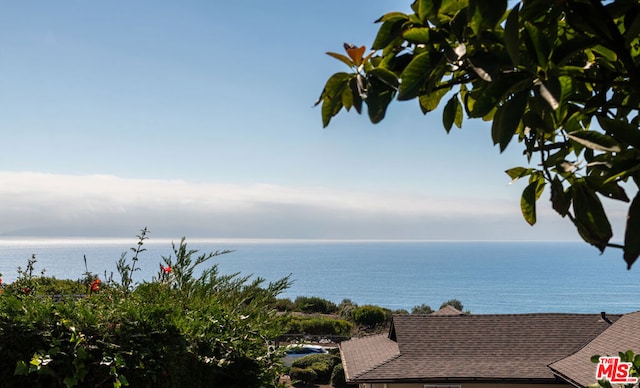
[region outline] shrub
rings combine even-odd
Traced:
[[[269,304],[288,284],[287,278],[264,286],[261,279],[250,281],[248,277],[218,275],[216,266],[205,269],[199,277],[192,276],[195,267],[222,253],[218,252],[199,255],[193,250],[188,250],[183,238],[179,246],[173,246],[175,257],[162,258],[163,265],[156,279],[140,284],[133,283],[132,276],[138,267],[123,256],[117,265],[123,270],[120,283],[105,281],[106,287],[94,282],[90,297],[68,298],[61,302],[42,292],[39,282],[43,278],[33,276],[30,270],[19,273],[17,284],[33,285],[32,292],[27,293],[7,287],[0,297],[0,372],[3,386],[21,387],[38,386],[56,387],[71,386],[119,387],[124,385],[146,387],[204,386],[243,387],[273,387],[280,373],[280,353],[273,351],[265,340],[282,334],[282,324]],[[137,256],[143,250],[140,243],[135,251]]]
[[[353,329],[353,325],[349,322],[341,319],[325,317],[290,316],[287,319],[287,332],[293,334],[326,335],[350,336],[350,334]]]
[[[428,305],[424,304],[422,304],[418,306],[414,306],[411,311],[411,314],[429,314],[433,313],[433,312],[432,308]]]
[[[337,306],[338,308],[338,312],[341,318],[349,320],[353,320],[353,310],[358,307],[356,303],[355,305],[350,299],[343,299],[341,303]]]
[[[314,354],[299,358],[292,363],[292,368],[299,368],[303,369],[308,368],[312,369],[316,374],[317,378],[315,381],[322,384],[329,382],[333,368],[340,361],[339,357],[329,354]]]
[[[456,299],[451,299],[447,301],[442,303],[440,307],[440,310],[448,305],[449,305],[455,308],[460,311],[463,311],[463,307],[462,302]]]
[[[327,314],[336,313],[338,310],[337,306],[332,302],[328,300],[322,298],[316,297],[310,297],[300,296],[295,299],[294,303],[295,307],[295,311],[303,312],[308,313],[318,313]]]
[[[294,311],[295,307],[294,303],[289,299],[287,298],[279,298],[275,300],[274,304],[274,308],[279,311],[283,312],[290,311]]]
[[[308,384],[312,384],[316,382],[318,377],[316,372],[311,368],[302,368],[292,367],[290,370],[290,376],[293,381],[298,380]]]
[[[330,384],[335,387],[342,387],[347,385],[344,370],[343,364],[339,363],[334,367],[331,375]]]
[[[382,324],[386,322],[388,318],[388,314],[383,308],[376,306],[369,305],[365,305],[357,308],[353,311],[353,316],[354,322],[358,325],[372,327]]]

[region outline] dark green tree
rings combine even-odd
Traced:
[[[455,308],[460,311],[463,311],[463,305],[461,301],[457,299],[451,299],[444,302],[440,305],[440,309],[441,309],[449,305]]]
[[[423,304],[419,305],[415,305],[411,310],[411,314],[430,314],[434,312],[432,308],[429,305]]]
[[[424,115],[441,106],[444,128],[461,127],[465,118],[490,121],[492,142],[502,151],[517,141],[531,167],[515,167],[505,172],[514,180],[527,177],[528,183],[522,194],[521,209],[525,220],[532,225],[536,223],[536,202],[547,189],[553,208],[561,217],[569,219],[585,241],[603,251],[608,247],[623,248],[624,258],[630,268],[640,254],[640,195],[636,194],[640,180],[640,135],[638,114],[640,107],[640,2],[636,0],[524,0],[509,7],[508,0],[415,0],[411,7],[413,13],[389,12],[376,21],[381,24],[369,53],[362,47],[345,44],[346,54],[327,53],[348,66],[351,71],[336,73],[329,78],[317,103],[321,106],[324,127],[343,108],[361,113],[364,105],[373,124],[382,120],[392,100],[416,100]],[[601,197],[630,203],[623,245],[611,243],[613,233]],[[636,196],[632,201],[628,196],[625,187]]]

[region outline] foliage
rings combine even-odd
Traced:
[[[308,384],[314,384],[318,378],[317,374],[315,370],[309,367],[306,368],[292,367],[289,372],[291,377],[293,381],[301,381]]]
[[[331,375],[335,365],[340,362],[340,358],[337,356],[329,354],[314,354],[305,356],[295,360],[292,364],[292,369],[297,368],[304,369],[309,368],[313,370],[317,376],[315,381],[322,384],[330,382]]]
[[[145,226],[141,231],[139,235],[137,235],[138,241],[135,247],[129,248],[134,254],[132,257],[129,263],[125,252],[116,263],[116,268],[121,277],[120,284],[121,288],[126,291],[129,291],[133,284],[133,275],[135,272],[140,270],[140,268],[136,266],[139,259],[139,254],[147,250],[143,247],[144,241],[148,239],[147,234],[148,230]]]
[[[346,377],[344,372],[344,368],[342,363],[338,363],[334,368],[331,375],[330,384],[335,387],[342,387],[347,385],[346,381]]]
[[[352,320],[353,318],[353,313],[354,309],[358,307],[358,305],[354,303],[349,299],[345,298],[341,302],[337,307],[338,307],[338,313],[343,319]]]
[[[289,299],[287,298],[277,298],[274,303],[274,308],[275,308],[279,311],[294,311],[295,307],[294,303]]]
[[[411,311],[411,314],[429,314],[433,313],[433,312],[432,308],[428,305],[424,304],[422,304],[418,306],[414,306]]]
[[[553,209],[562,217],[569,219],[585,241],[603,251],[608,247],[622,248],[629,268],[640,255],[640,192],[631,202],[623,186],[628,185],[636,192],[640,178],[640,8],[637,0],[564,0],[560,1],[532,0],[517,2],[508,10],[508,0],[416,0],[410,5],[413,13],[389,12],[376,21],[381,24],[370,53],[363,47],[344,44],[347,55],[331,52],[327,54],[349,66],[350,72],[338,72],[329,78],[317,103],[322,105],[322,119],[325,127],[343,108],[361,113],[365,103],[371,122],[382,121],[391,100],[416,100],[424,115],[442,106],[443,128],[462,127],[464,117],[491,121],[491,140],[503,151],[517,139],[528,161],[536,163],[535,167],[517,167],[506,171],[512,180],[528,178],[521,200],[521,209],[526,222],[536,224],[536,201],[548,189]],[[613,233],[601,197],[630,203],[623,245],[610,243]]]
[[[318,297],[313,297],[299,296],[294,300],[295,311],[298,311],[308,313],[316,313],[329,314],[337,312],[338,310],[337,306],[332,302],[328,300]]]
[[[462,312],[463,310],[463,305],[461,301],[456,299],[451,299],[442,303],[439,309],[441,309],[449,305],[450,306],[451,306]]]
[[[285,322],[287,333],[294,334],[325,335],[350,336],[353,329],[351,322],[341,319],[326,317],[316,317],[291,315],[285,318]]]
[[[374,327],[386,323],[389,319],[391,314],[387,314],[386,310],[380,307],[371,305],[364,305],[359,307],[358,307],[353,310],[353,318],[354,322],[358,325],[370,327]]]
[[[163,258],[165,263],[172,263],[169,271],[161,269],[162,275],[150,282],[135,284],[130,276],[139,265],[123,259],[121,268],[126,272],[119,283],[111,281],[107,288],[96,283],[82,296],[59,299],[42,293],[38,283],[42,278],[29,277],[29,270],[17,282],[32,280],[36,291],[27,294],[7,289],[0,297],[0,373],[3,377],[3,386],[68,386],[107,386],[164,387],[185,386],[262,387],[275,386],[279,375],[281,354],[273,349],[270,341],[283,333],[282,325],[270,303],[288,284],[288,277],[267,285],[260,279],[251,280],[237,275],[218,275],[216,264],[205,269],[197,277],[194,269],[216,254],[197,255],[197,251],[187,249],[184,239],[174,249],[175,257]],[[134,254],[142,253],[142,243]]]

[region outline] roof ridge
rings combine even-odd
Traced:
[[[357,378],[363,376],[363,375],[372,371],[376,369],[393,361],[401,356],[402,355],[399,350],[398,353],[394,355],[388,359],[370,367],[355,375],[354,378]]]

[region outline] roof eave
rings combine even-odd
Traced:
[[[557,378],[495,378],[489,377],[485,378],[479,377],[442,377],[420,378],[375,378],[357,377],[352,379],[346,379],[346,383],[366,383],[370,384],[387,383],[431,383],[435,384],[442,383],[453,384],[476,383],[485,383],[489,384],[506,383],[519,383],[542,384],[554,384],[563,383],[563,381]]]

